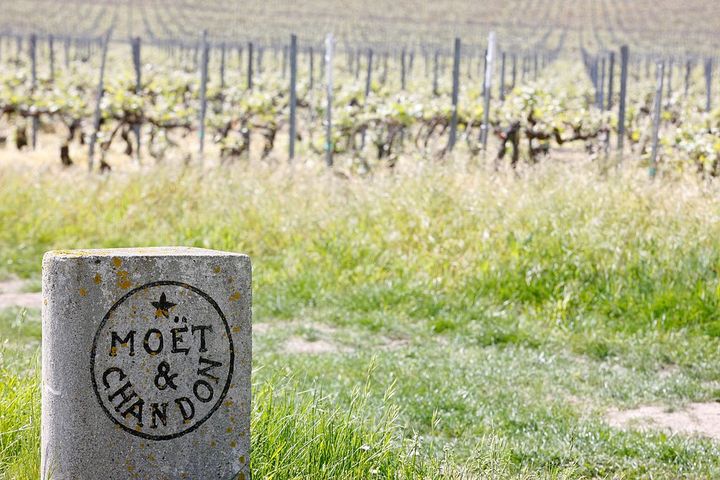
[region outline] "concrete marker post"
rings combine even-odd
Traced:
[[[151,248],[53,251],[43,257],[41,468],[40,478],[53,480],[150,478],[160,480],[191,478],[195,480],[249,479],[251,375],[251,263],[245,255],[193,248],[155,247]]]

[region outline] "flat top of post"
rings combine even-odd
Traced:
[[[95,249],[57,250],[50,251],[45,253],[44,258],[71,258],[94,257],[132,257],[136,256],[171,257],[204,256],[229,256],[248,257],[244,254],[192,247],[182,247],[163,246],[159,247],[121,248]]]

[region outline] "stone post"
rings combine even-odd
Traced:
[[[251,368],[251,263],[246,255],[191,248],[160,247],[152,248],[56,251],[45,253],[43,265],[41,478],[57,480],[84,479],[249,479]]]

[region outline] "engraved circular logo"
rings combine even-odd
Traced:
[[[131,290],[113,305],[102,320],[94,338],[91,355],[91,370],[93,387],[99,403],[112,421],[133,435],[152,440],[166,440],[176,438],[194,430],[207,420],[220,405],[229,388],[233,373],[234,352],[230,328],[224,315],[216,302],[207,294],[191,285],[174,281],[156,281]]]

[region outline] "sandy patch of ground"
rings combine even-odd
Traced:
[[[622,428],[642,430],[664,430],[673,433],[705,436],[716,439],[720,439],[720,402],[707,402],[705,403],[692,403],[681,409],[673,411],[661,406],[641,406],[634,409],[621,411],[615,410],[608,412],[606,419],[611,426]]]
[[[334,341],[337,331],[336,327],[316,322],[298,323],[295,324],[307,333],[304,335],[294,335],[287,339],[283,346],[283,350],[288,353],[305,354],[341,353],[353,351],[350,347],[341,345]]]
[[[411,343],[406,339],[399,339],[383,338],[383,342],[378,348],[385,351],[399,349],[407,346]]]
[[[303,322],[295,320],[290,321],[262,322],[252,323],[253,334],[262,336],[278,331],[291,332],[295,333],[280,344],[280,350],[287,353],[303,354],[346,353],[354,351],[361,347],[345,344],[337,338],[342,337],[340,328],[319,322]],[[396,350],[407,346],[411,343],[406,339],[381,336],[374,339],[380,343],[370,347],[376,350],[381,351]]]
[[[665,380],[670,378],[677,374],[680,370],[677,365],[664,365],[660,370],[658,374],[659,378]]]
[[[299,354],[314,354],[335,353],[348,352],[352,350],[349,348],[335,344],[330,341],[322,339],[313,340],[309,340],[296,336],[291,337],[284,343],[283,350],[288,353]]]
[[[25,284],[22,280],[13,279],[0,282],[0,309],[5,308],[16,307],[33,308],[40,309],[42,304],[42,296],[40,292],[32,293],[23,292],[23,288]]]
[[[253,323],[252,326],[252,332],[258,334],[264,334],[269,332],[271,328],[271,324],[267,323]]]
[[[345,345],[341,345],[334,342],[331,338],[326,338],[323,334],[323,338],[317,338],[309,339],[298,336],[292,336],[285,342],[283,350],[289,353],[306,353],[310,354],[331,353],[346,353],[354,351],[355,348]],[[410,344],[407,340],[382,338],[382,344],[372,347],[372,348],[378,351],[388,351],[402,348]]]

